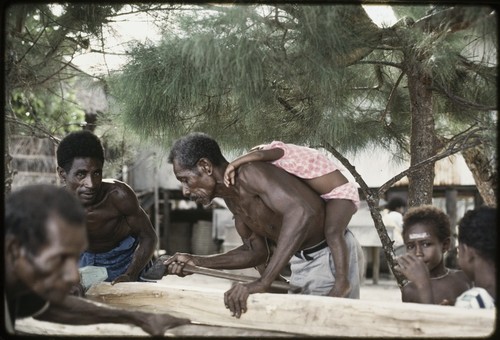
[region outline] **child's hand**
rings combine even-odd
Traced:
[[[236,170],[234,166],[231,164],[229,164],[226,169],[224,175],[224,183],[228,188],[230,185],[234,185],[235,170]]]
[[[421,260],[412,254],[406,254],[401,256],[397,260],[398,263],[395,267],[395,269],[401,272],[409,281],[418,282],[422,282],[422,280],[429,280],[429,270],[426,264]]]

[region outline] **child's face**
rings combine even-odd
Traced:
[[[411,253],[424,262],[431,272],[443,259],[443,255],[446,250],[446,246],[444,243],[440,242],[433,228],[425,224],[417,223],[408,228],[403,237],[407,253]]]

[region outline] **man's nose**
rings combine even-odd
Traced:
[[[91,175],[89,175],[85,178],[84,183],[85,187],[90,188],[91,188],[95,187],[96,183],[96,182]]]
[[[185,197],[189,197],[190,193],[190,191],[188,187],[184,184],[183,184],[182,188],[182,192]]]
[[[73,284],[77,284],[80,280],[80,274],[78,269],[79,267],[77,262],[68,260],[66,263],[64,270],[64,274],[63,278],[64,280]]]

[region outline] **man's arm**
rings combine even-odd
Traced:
[[[185,264],[193,265],[217,269],[238,269],[251,268],[265,263],[268,257],[268,249],[264,239],[251,231],[239,217],[235,214],[235,226],[243,242],[241,246],[237,247],[222,254],[209,255],[205,256],[182,253],[176,253],[163,263],[168,266],[168,270],[169,274],[175,274],[181,276],[185,275],[182,270]]]
[[[59,304],[52,303],[48,309],[43,313],[35,318],[39,320],[74,325],[85,325],[101,323],[107,323],[130,324],[140,327],[146,332],[152,335],[159,336],[163,336],[166,330],[181,325],[190,323],[190,320],[186,319],[177,318],[167,314],[156,314],[137,311],[130,311],[111,307],[100,303],[87,301],[85,299],[73,296],[68,296]]]
[[[272,165],[265,163],[252,163],[241,167],[239,174],[239,184],[241,189],[252,195],[258,196],[267,207],[277,216],[282,216],[281,225],[273,227],[278,228],[275,235],[277,244],[269,263],[258,280],[248,283],[235,285],[223,295],[226,307],[230,309],[233,316],[239,318],[247,309],[247,299],[250,294],[268,291],[271,284],[277,277],[294,253],[305,246],[312,245],[324,239],[324,206],[318,195],[298,179]]]
[[[235,181],[235,175],[236,169],[246,163],[259,161],[270,162],[276,161],[284,156],[284,150],[280,148],[274,148],[272,149],[260,150],[260,149],[252,151],[248,153],[237,158],[228,164],[224,174],[224,182],[226,186],[234,185]]]
[[[113,283],[125,281],[136,281],[141,271],[152,257],[157,243],[158,239],[150,220],[146,213],[139,204],[137,197],[132,189],[124,183],[116,183],[121,187],[114,195],[113,199],[118,211],[124,215],[131,230],[131,234],[138,239],[139,244],[133,256],[132,262],[126,272],[114,280]]]
[[[274,213],[282,216],[282,222],[274,253],[260,280],[265,286],[269,286],[276,278],[295,252],[301,249],[307,240],[317,240],[312,245],[324,239],[324,206],[319,196],[301,181],[282,170],[265,163],[253,163],[240,169],[239,178],[240,184],[246,191],[256,194]]]

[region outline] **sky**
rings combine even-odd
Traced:
[[[120,21],[112,23],[112,31],[105,33],[107,44],[106,48],[109,52],[116,53],[124,53],[130,42],[135,41],[144,43],[148,40],[155,41],[159,40],[161,36],[159,30],[148,16],[144,14],[133,14],[135,15],[123,16]],[[126,63],[126,56],[109,54],[105,56],[101,53],[89,52],[83,52],[74,58],[72,62],[82,70],[92,75],[105,75],[109,72],[117,70]],[[378,26],[392,26],[397,20],[390,6],[384,5],[362,5],[367,13]]]

